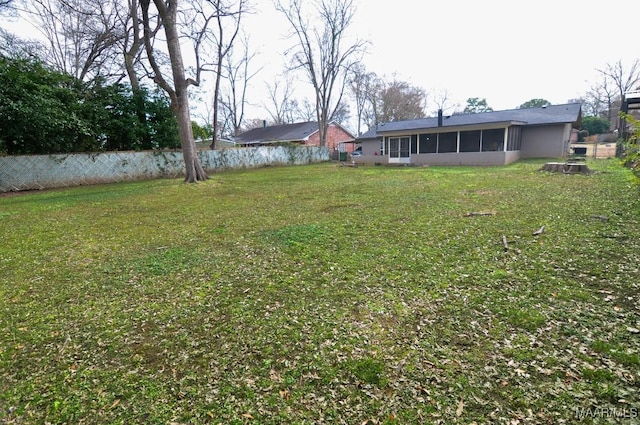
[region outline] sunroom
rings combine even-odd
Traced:
[[[460,114],[444,117],[439,113],[438,117],[383,123],[355,140],[362,146],[362,155],[357,158],[357,162],[381,164],[448,165],[506,165],[522,158],[541,157],[560,157],[566,155],[573,129],[579,127],[581,118],[581,104],[568,104],[538,108],[522,109],[471,114]]]
[[[449,128],[445,131],[438,131],[428,130],[412,133],[383,135],[379,148],[379,156],[386,159],[388,164],[447,165],[495,165],[506,164],[518,160],[522,137],[522,127],[518,125],[505,125],[499,127],[479,128],[459,130]],[[363,145],[363,154],[367,153]]]

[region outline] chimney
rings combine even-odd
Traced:
[[[443,125],[443,111],[442,109],[438,109],[438,127],[442,127]]]
[[[263,120],[263,128],[266,128],[267,126],[267,121],[265,120]]]

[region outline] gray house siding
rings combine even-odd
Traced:
[[[470,114],[458,114],[420,119],[382,123],[356,140],[362,147],[362,156],[353,158],[357,162],[387,164],[443,165],[505,165],[523,158],[555,158],[567,156],[573,128],[580,128],[581,120],[581,104],[575,103],[537,108],[518,109]],[[423,137],[427,144],[422,145]]]
[[[508,150],[508,136],[505,128],[486,125],[463,128],[448,128],[444,131],[435,131],[398,133],[376,139],[361,139],[362,155],[355,160],[359,163],[368,164],[400,164],[423,165],[484,165],[488,166],[499,165],[505,165],[518,160],[520,156],[519,150]],[[455,150],[450,152],[426,153],[421,153],[423,146],[422,134],[434,135],[438,133],[456,134],[455,146],[450,146]],[[462,132],[475,130],[479,134],[488,131],[498,131],[503,133],[497,144],[484,139],[478,142],[476,150],[482,147],[482,151],[463,152]],[[390,158],[389,151],[390,145],[389,138],[408,138],[412,140],[409,156],[401,159],[397,158]],[[381,146],[384,139],[384,147]]]
[[[571,135],[571,124],[560,124],[556,125],[532,126],[523,127],[521,154],[521,158],[540,158],[561,157],[566,156]]]

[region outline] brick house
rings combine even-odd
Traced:
[[[244,147],[265,146],[281,143],[292,143],[307,146],[320,146],[319,126],[316,121],[269,126],[265,126],[253,129],[239,135],[234,138],[235,144]],[[337,123],[331,122],[328,127],[325,146],[332,152],[353,152],[355,136],[343,127]]]

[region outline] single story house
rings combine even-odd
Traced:
[[[281,143],[292,143],[307,146],[320,146],[319,125],[315,121],[298,123],[267,126],[266,124],[262,127],[255,128],[239,135],[233,138],[236,144],[243,147],[266,146]],[[354,142],[355,136],[336,122],[331,122],[328,127],[325,146],[334,151],[351,152],[354,148]]]
[[[444,116],[440,110],[437,117],[384,123],[355,139],[361,146],[362,155],[356,158],[358,163],[435,165],[505,165],[524,158],[556,158],[566,156],[569,152],[569,145],[576,128],[581,128],[581,103],[571,103],[544,107],[485,112]]]

